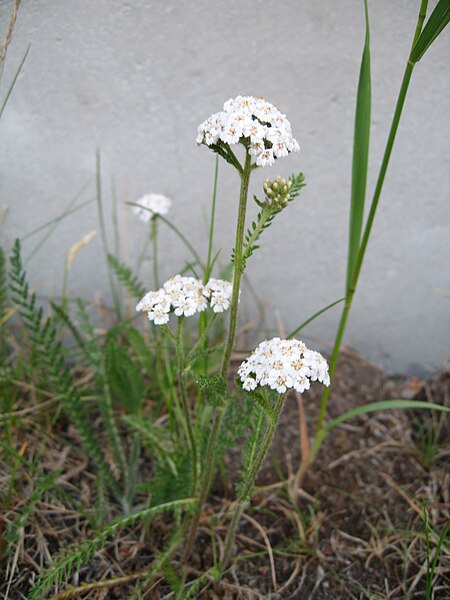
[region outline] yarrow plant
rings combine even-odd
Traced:
[[[152,193],[150,194],[146,194],[136,201],[133,211],[142,222],[147,223],[153,218],[158,215],[167,215],[172,205],[171,199],[161,194]]]
[[[35,294],[30,295],[17,244],[12,259],[11,288],[30,331],[30,340],[41,349],[41,354],[74,423],[80,431],[81,440],[94,459],[103,482],[110,481],[111,490],[127,512],[132,505],[142,438],[154,452],[154,470],[161,473],[161,482],[155,477],[149,509],[129,513],[80,548],[61,555],[40,579],[28,599],[37,600],[45,596],[50,587],[60,585],[76,566],[80,567],[117,527],[130,525],[140,516],[144,519],[159,512],[172,511],[179,527],[166,550],[156,557],[148,579],[163,571],[173,585],[175,600],[194,596],[208,578],[218,579],[229,564],[240,517],[251,496],[259,472],[271,444],[288,394],[306,392],[314,381],[324,385],[315,437],[308,455],[302,452],[301,469],[311,463],[326,435],[339,424],[356,415],[387,408],[417,408],[448,409],[428,402],[394,400],[360,406],[324,423],[330,385],[384,179],[412,69],[449,20],[448,0],[439,0],[434,13],[421,34],[428,1],[422,0],[418,23],[376,189],[364,232],[363,223],[370,117],[370,63],[367,1],[366,8],[366,36],[358,93],[355,135],[347,284],[344,309],[329,367],[324,357],[293,337],[301,328],[337,302],[319,311],[284,339],[277,337],[261,342],[238,367],[236,385],[231,385],[230,368],[236,333],[241,280],[250,257],[258,248],[262,234],[299,194],[304,182],[302,173],[263,182],[263,198],[253,197],[260,210],[250,226],[246,227],[246,213],[251,173],[259,168],[266,168],[300,149],[286,116],[264,98],[241,95],[224,103],[223,110],[210,116],[199,126],[196,141],[222,157],[237,171],[240,181],[235,242],[231,255],[232,282],[210,277],[216,260],[211,260],[215,198],[214,192],[207,263],[203,263],[194,250],[194,263],[187,266],[195,277],[178,274],[159,286],[157,266],[157,225],[159,218],[179,233],[165,218],[172,201],[159,194],[148,194],[135,203],[136,216],[151,226],[150,238],[153,243],[153,290],[144,295],[135,309],[146,313],[151,323],[155,350],[148,350],[146,339],[137,331],[129,332],[130,345],[125,349],[115,342],[127,329],[112,333],[107,346],[107,357],[104,362],[91,327],[87,344],[62,309],[57,313],[74,334],[81,348],[93,361],[97,383],[104,391],[102,415],[114,457],[122,472],[121,482],[115,480],[105,453],[100,449],[84,402],[65,365],[55,323],[50,319],[42,324],[43,309],[37,309]],[[186,538],[181,566],[190,558],[205,501],[224,445],[245,434],[242,479],[236,489],[237,499],[219,561],[186,590],[186,568],[180,581],[169,563]],[[162,419],[170,424],[167,439],[157,421],[149,422],[143,418],[141,408],[146,391],[140,377],[145,368],[157,378],[167,375],[168,397],[161,395],[161,405],[167,398],[167,410]],[[136,429],[128,461],[115,420],[112,399],[127,396],[132,413],[124,420]],[[199,313],[199,336],[188,352],[182,329],[187,318]],[[209,345],[208,334],[226,310],[229,316],[225,342]],[[121,270],[121,278],[130,283],[138,299],[148,287],[138,286],[126,269]],[[211,350],[217,354],[217,347],[222,354],[220,364],[201,360]],[[170,341],[161,354],[162,332]],[[177,317],[174,330],[168,326],[171,314]],[[243,160],[233,151],[240,144]],[[183,242],[192,251],[190,241],[180,235]],[[171,369],[174,355],[177,368],[176,374]],[[133,353],[140,356],[137,364],[130,357]],[[202,269],[202,280],[193,268]],[[196,384],[198,393],[190,394]],[[101,193],[98,175],[98,198]]]
[[[273,223],[274,218],[293,200],[298,196],[303,184],[303,174],[293,175],[288,181],[279,177],[272,181],[266,180],[263,187],[264,200],[253,197],[261,210],[246,233],[245,226],[248,192],[251,173],[257,168],[272,166],[275,161],[299,150],[299,144],[293,136],[288,118],[272,104],[264,99],[251,96],[239,96],[224,103],[223,111],[213,114],[199,126],[196,143],[210,148],[235,168],[241,178],[235,245],[232,253],[233,271],[233,284],[230,302],[230,321],[217,383],[222,390],[227,390],[227,383],[237,323],[240,281],[248,260],[257,248],[262,232]],[[308,389],[310,380],[319,380],[327,384],[326,362],[321,356],[308,350],[301,342],[275,339],[262,345],[240,368],[239,373],[243,379],[243,387],[252,394],[258,386],[268,384],[279,395],[272,414],[280,414],[287,388]],[[222,402],[215,402],[215,411],[206,449],[206,462],[202,479],[198,508],[192,523],[184,555],[187,560],[193,546],[202,508],[211,484],[216,458],[219,434],[228,402],[224,398]],[[265,442],[257,453],[246,483],[238,499],[238,506],[229,529],[220,568],[225,568],[229,559],[238,519],[272,439],[278,417],[269,419],[264,436]],[[243,165],[231,148],[238,144],[244,147],[245,153]],[[258,358],[266,351],[265,361],[257,366]],[[221,290],[213,290],[212,297],[215,293],[221,295]],[[273,353],[273,362],[269,360],[269,353]],[[224,397],[233,397],[228,390]],[[290,351],[292,361],[287,357]],[[268,371],[263,373],[264,366]]]

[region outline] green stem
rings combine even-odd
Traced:
[[[207,260],[205,270],[204,283],[206,284],[210,276],[213,245],[214,232],[215,216],[216,204],[217,192],[218,170],[218,157],[216,157],[214,180],[213,189],[212,204],[210,222],[209,234],[208,247]]]
[[[192,348],[188,354],[186,360],[186,365],[189,366],[192,361],[195,357],[196,353],[200,347],[205,346],[205,342],[207,338],[208,334],[210,330],[217,320],[218,316],[218,313],[214,313],[214,314],[211,318],[206,324],[197,341]]]
[[[200,256],[184,234],[172,223],[168,219],[162,215],[159,215],[158,218],[163,222],[171,229],[172,229],[175,233],[185,245],[192,255],[196,262],[201,268],[202,262]]]
[[[151,232],[150,236],[152,244],[152,255],[153,277],[153,282],[155,290],[159,289],[160,285],[159,285],[158,262],[158,233],[157,216],[151,218]]]
[[[414,66],[412,62],[408,59],[399,93],[387,142],[374,192],[370,209],[356,261],[352,281],[346,295],[346,300],[338,328],[330,362],[330,378],[332,381],[341,346],[348,316],[352,303],[367,246],[369,239],[384,181],[400,120]],[[331,388],[330,386],[324,390],[321,401],[315,441],[321,438],[322,430]],[[428,0],[422,0],[417,24],[411,48],[412,49],[420,34],[425,17]]]
[[[240,199],[239,203],[236,236],[233,278],[233,285],[230,312],[230,321],[228,335],[222,362],[221,375],[226,379],[228,372],[231,354],[234,342],[237,324],[240,285],[242,274],[244,269],[243,260],[243,246],[245,230],[245,224],[247,201],[249,184],[251,173],[251,156],[247,153],[244,168],[241,177]]]
[[[273,438],[283,406],[286,394],[281,394],[278,398],[266,428],[261,446],[253,464],[250,469],[245,484],[240,492],[233,518],[229,527],[225,541],[224,550],[219,569],[222,573],[228,563],[234,541],[236,529],[245,506],[250,496],[256,481],[256,479],[268,450],[272,442]]]
[[[100,151],[98,148],[96,158],[96,195],[98,212],[98,216],[102,240],[103,249],[108,270],[108,276],[114,308],[118,320],[122,319],[121,318],[120,301],[112,273],[111,269],[108,262],[109,247],[108,243],[104,213],[103,208],[102,184],[101,179],[101,158]]]
[[[191,447],[192,457],[192,477],[191,494],[193,495],[195,492],[197,481],[197,477],[198,461],[196,444],[191,420],[191,416],[188,401],[186,378],[185,360],[183,342],[183,332],[184,316],[180,316],[178,319],[176,343],[176,348],[178,371],[179,384],[181,396],[183,414],[187,429],[189,441]]]
[[[102,377],[104,378],[103,383],[103,397],[100,403],[100,409],[108,438],[112,448],[115,460],[119,463],[123,479],[125,480],[127,476],[127,464],[124,451],[122,444],[118,427],[114,414],[113,406],[110,389],[106,379],[106,375],[103,367]]]
[[[213,264],[212,263],[212,257],[215,219],[217,192],[218,170],[219,166],[218,161],[219,156],[216,156],[212,201],[209,231],[207,258],[203,276],[203,283],[207,284],[211,274]],[[209,330],[208,321],[208,316],[206,310],[200,315],[199,322],[199,339],[203,339],[204,350],[207,351],[208,339],[204,335],[205,328]],[[202,366],[202,371],[205,376],[207,374],[208,366],[208,358],[206,352],[203,354]],[[202,407],[201,394],[198,394],[197,410],[200,411]]]
[[[237,323],[239,294],[240,284],[243,268],[243,245],[245,229],[245,222],[249,183],[251,172],[251,156],[247,153],[244,167],[241,177],[240,198],[239,202],[235,249],[232,296],[230,312],[230,321],[227,341],[224,351],[221,372],[222,378],[227,379],[229,364],[234,341]],[[200,493],[199,503],[192,523],[184,556],[184,560],[188,557],[193,545],[202,509],[210,488],[215,462],[217,441],[225,408],[221,406],[216,408],[212,427],[207,446],[205,470]]]

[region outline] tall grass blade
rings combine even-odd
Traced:
[[[329,432],[337,426],[351,418],[372,412],[383,410],[400,409],[404,410],[409,409],[413,410],[418,409],[422,409],[435,410],[450,413],[450,409],[445,406],[425,401],[420,401],[400,399],[392,399],[394,400],[389,400],[370,403],[355,408],[342,414],[338,417],[325,424],[324,431]]]
[[[415,63],[419,61],[431,45],[440,34],[450,21],[450,0],[439,0],[422,31],[411,52],[410,59],[411,62]]]
[[[345,300],[345,298],[340,298],[321,309],[315,313],[310,317],[303,322],[290,333],[287,337],[287,339],[291,338],[294,336],[305,327],[319,316],[335,306]]]
[[[120,302],[120,298],[108,260],[109,248],[104,215],[102,189],[101,166],[101,158],[100,149],[97,149],[96,160],[96,180],[97,200],[98,216],[101,233],[103,249],[107,266],[108,276],[113,303],[113,307],[117,317],[120,321],[121,315]]]
[[[351,289],[354,271],[360,244],[364,214],[369,152],[371,105],[371,78],[370,55],[370,32],[367,0],[364,1],[366,27],[365,40],[360,70],[356,104],[354,134],[350,219],[349,232],[349,245],[347,269],[347,294]]]
[[[25,62],[31,47],[31,43],[27,49],[18,67],[11,83],[10,84],[5,97],[0,107],[0,120],[6,107],[8,101],[15,85],[19,75]]]

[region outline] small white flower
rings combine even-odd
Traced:
[[[211,306],[216,314],[217,313],[223,312],[229,308],[231,303],[230,299],[226,297],[220,292],[213,292],[211,299]]]
[[[244,389],[249,391],[254,389],[258,386],[267,386],[279,393],[284,393],[290,389],[294,389],[301,393],[310,388],[310,381],[318,381],[328,386],[330,382],[327,362],[320,353],[308,350],[304,343],[295,339],[283,340],[277,337],[270,340],[266,340],[260,344],[246,360],[239,366],[238,373]]]
[[[275,161],[275,158],[274,153],[272,149],[266,149],[260,153],[256,158],[256,164],[263,167],[272,165]]]
[[[182,298],[181,298],[173,305],[175,310],[174,311],[176,316],[181,316],[183,315],[187,317],[194,315],[196,311],[196,304],[192,297],[187,296]]]
[[[276,159],[286,156],[290,153],[299,151],[299,146],[297,142],[292,136],[291,126],[286,116],[273,105],[262,98],[258,98],[251,96],[239,96],[224,103],[223,111],[213,114],[198,127],[198,133],[195,143],[210,146],[216,144],[224,144],[233,145],[239,143],[244,143],[250,155],[254,157],[256,165],[264,167],[272,165]]]
[[[169,315],[172,311],[177,316],[188,317],[205,310],[210,306],[215,313],[223,312],[231,306],[232,284],[227,281],[211,278],[206,286],[200,280],[193,277],[184,277],[178,274],[163,284],[162,288],[156,291],[149,291],[136,306],[136,310],[146,312],[150,321],[157,325],[167,324],[169,320]]]
[[[148,194],[143,196],[135,202],[139,205],[134,207],[133,211],[141,221],[148,223],[153,216],[158,215],[166,215],[171,207],[172,203],[170,199],[161,194]]]

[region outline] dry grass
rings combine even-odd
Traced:
[[[240,524],[236,545],[236,559],[220,584],[209,582],[196,597],[210,599],[380,599],[424,598],[427,573],[427,549],[423,517],[425,504],[429,513],[431,557],[436,550],[436,538],[450,518],[449,429],[432,413],[391,412],[361,417],[336,429],[327,439],[315,464],[308,471],[301,490],[292,490],[299,461],[298,418],[295,398],[286,407],[274,446],[259,479],[257,491]],[[52,417],[58,402],[28,385],[21,384],[12,443],[24,459],[47,473],[60,471],[56,489],[47,490],[36,502],[10,553],[6,552],[5,528],[28,506],[38,480],[26,465],[5,455],[0,464],[0,494],[10,499],[0,523],[2,570],[0,597],[22,600],[38,574],[58,550],[92,536],[98,524],[96,514],[108,519],[120,514],[100,496],[93,494],[95,476],[88,458],[81,453],[76,433],[61,416],[54,425]],[[170,516],[156,518],[148,529],[139,524],[117,534],[68,582],[74,587],[63,590],[54,598],[83,598],[88,599],[129,598],[136,584],[144,579],[157,552],[163,548],[173,530]],[[414,397],[449,404],[450,373],[442,373],[425,380],[388,378],[380,371],[351,353],[343,354],[329,409],[334,416],[354,405],[394,397]],[[219,476],[201,522],[200,534],[190,560],[188,581],[197,578],[208,569],[221,551],[234,502],[233,481]],[[433,583],[433,599],[450,598],[450,549],[448,543],[443,547]],[[141,598],[174,598],[163,574],[158,574]],[[226,456],[227,472],[238,475],[239,449],[235,449]],[[303,403],[308,422],[313,423],[318,389]],[[140,475],[143,482],[151,471],[151,456],[144,455]]]

